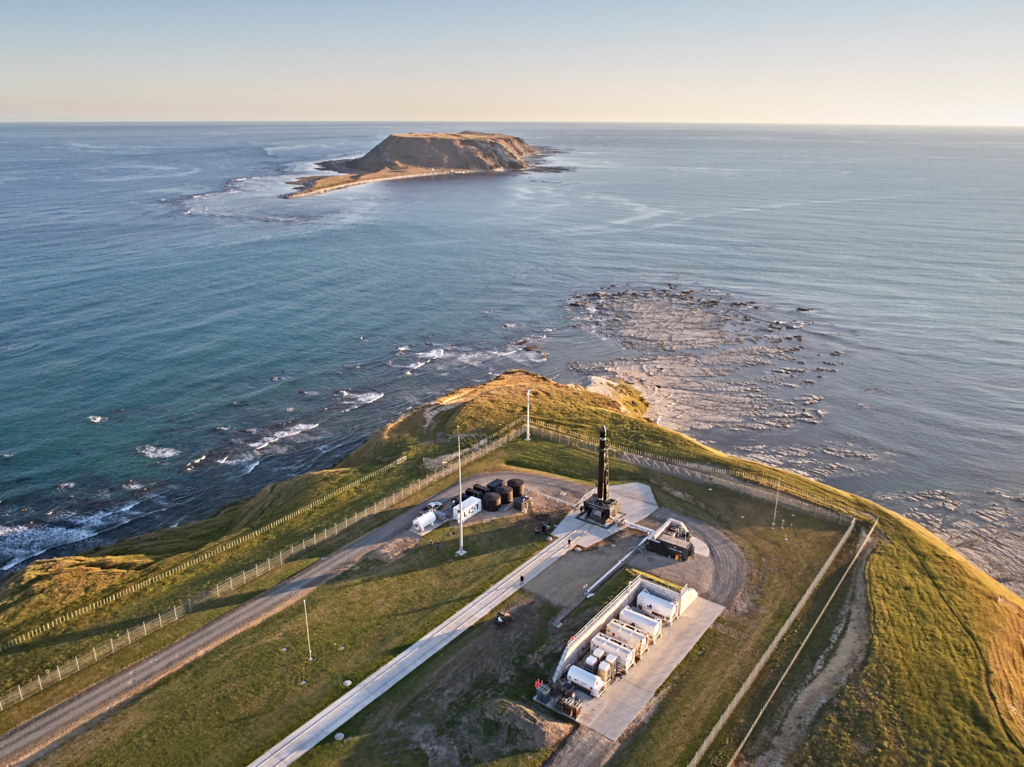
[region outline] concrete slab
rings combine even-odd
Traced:
[[[664,628],[662,637],[629,672],[625,677],[612,684],[601,698],[591,699],[584,695],[579,696],[584,701],[578,723],[613,741],[618,739],[674,670],[725,608],[699,597],[673,624]]]
[[[640,539],[640,535],[626,530],[622,537],[615,537],[615,545],[605,545],[586,551],[572,551],[532,579],[526,586],[526,590],[560,607],[568,607],[576,603],[584,596],[585,586],[593,583],[629,551]]]

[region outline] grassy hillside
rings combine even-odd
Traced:
[[[482,386],[460,390],[413,412],[381,431],[334,469],[277,484],[203,522],[135,539],[79,557],[44,562],[6,582],[0,590],[4,632],[86,600],[173,563],[219,541],[288,513],[305,501],[402,455],[410,456],[408,462],[295,523],[281,525],[280,536],[301,535],[305,525],[346,514],[425,472],[421,458],[453,452],[456,429],[473,441],[526,414],[525,389],[532,389],[532,416],[539,421],[588,432],[607,424],[613,445],[745,470],[769,485],[777,478],[794,487],[826,498],[825,504],[879,517],[879,543],[869,561],[867,571],[872,637],[864,666],[823,713],[798,756],[801,764],[1024,764],[1024,601],[975,567],[925,529],[869,501],[786,472],[725,454],[643,419],[645,404],[625,389],[614,399],[576,387],[561,385],[523,371],[511,371]],[[585,475],[590,466],[563,466],[557,453],[540,442],[522,458],[534,468]],[[651,728],[673,711],[668,698],[651,719]],[[145,606],[145,594],[131,598]],[[256,548],[243,553],[252,560]]]

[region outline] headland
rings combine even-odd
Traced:
[[[505,134],[466,131],[459,133],[424,133],[392,134],[361,158],[325,161],[317,164],[318,169],[334,174],[301,177],[289,183],[297,187],[296,191],[282,196],[287,199],[318,195],[341,188],[378,181],[446,174],[523,170],[530,167],[527,159],[538,154],[538,149],[529,145],[521,138]]]

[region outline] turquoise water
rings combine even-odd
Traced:
[[[277,479],[331,465],[389,419],[443,392],[517,366],[571,380],[569,363],[621,357],[618,345],[570,327],[564,303],[573,293],[610,285],[708,285],[790,317],[798,306],[813,307],[818,338],[844,352],[842,374],[827,383],[825,420],[770,434],[715,430],[694,435],[724,448],[774,454],[784,464],[790,448],[809,445],[872,453],[828,481],[869,496],[947,489],[980,509],[994,491],[1022,497],[1024,228],[1024,131],[649,126],[269,124],[265,125],[9,125],[0,127],[0,558],[7,567],[41,552],[68,553],[147,529],[196,519]],[[373,184],[304,200],[280,200],[287,181],[319,160],[362,154],[393,130],[447,128],[508,129],[532,143],[565,151],[549,159],[571,172],[502,174]],[[515,341],[533,338],[549,356],[523,352]]]

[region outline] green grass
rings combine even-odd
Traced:
[[[514,614],[511,626],[495,627],[491,617],[471,628],[341,728],[347,736],[342,743],[328,737],[299,762],[303,765],[349,764],[370,767],[426,765],[428,754],[434,764],[473,765],[539,764],[555,743],[546,743],[537,734],[530,718],[558,722],[557,718],[527,703],[535,679],[546,675],[546,666],[555,660],[561,647],[549,637],[548,624],[558,608],[521,591],[500,607]]]
[[[658,707],[617,756],[614,764],[672,765],[687,762],[736,693],[840,539],[844,530],[814,516],[799,514],[787,518],[786,534],[770,530],[773,509],[770,503],[721,491],[701,494],[704,486],[674,478],[658,477],[654,489],[658,504],[710,523],[722,530],[743,552],[750,568],[740,599],[741,609],[724,613],[662,686]],[[742,729],[744,719],[742,710],[727,735]],[[771,682],[776,660],[762,677],[762,687]],[[717,764],[718,754],[710,753],[707,764]],[[681,499],[671,492],[694,498],[694,503]],[[757,703],[757,689],[746,700]]]
[[[458,541],[445,528],[430,534],[444,542],[440,552],[424,544],[389,565],[368,560],[341,577],[320,587],[308,602],[315,663],[307,663],[302,605],[295,605],[209,653],[44,759],[49,764],[159,765],[246,764],[345,692],[342,682],[345,678],[358,682],[398,654],[542,547],[528,520],[501,519],[466,527],[467,558],[452,558]]]
[[[777,478],[800,491],[821,496],[825,506],[878,516],[881,543],[869,561],[867,572],[872,639],[866,665],[821,718],[799,757],[803,764],[956,764],[976,754],[994,764],[1024,762],[1024,600],[982,573],[923,528],[871,502],[802,477],[727,455],[634,415],[623,403],[521,371],[512,371],[480,387],[455,392],[426,409],[415,410],[374,437],[338,466],[347,470],[329,483],[367,472],[404,453],[411,459],[394,473],[318,511],[306,522],[341,516],[362,505],[364,493],[386,493],[423,472],[421,457],[451,452],[453,444],[444,439],[457,430],[482,435],[525,414],[525,388],[531,388],[534,419],[594,434],[601,425],[608,424],[613,444],[749,472],[763,485],[773,485]],[[142,544],[96,553],[95,557],[140,556],[154,560],[136,569],[140,560],[113,562],[114,567],[70,565],[91,572],[74,576],[98,581],[68,587],[68,597],[44,586],[34,594],[11,579],[0,590],[3,619],[26,627],[51,613],[58,602],[62,612],[69,599],[100,592],[174,562],[215,541],[208,537],[260,524],[289,510],[268,495],[262,508],[228,508],[225,518],[185,532],[191,541],[167,531]],[[593,456],[586,451],[569,451],[538,440],[490,456],[480,467],[505,464],[584,479],[593,475]],[[683,665],[724,655],[745,662],[759,630],[731,615],[706,636]],[[701,736],[693,704],[673,704],[671,689],[646,727],[679,741],[696,742]],[[765,565],[758,574],[757,603],[780,625],[786,613],[784,595],[773,593],[777,564]],[[749,515],[746,526],[723,517],[719,521],[730,535],[741,539],[752,525]],[[644,472],[616,464],[613,479],[641,478]],[[166,598],[203,580],[190,578],[167,586]],[[296,485],[289,504],[320,491]],[[0,674],[21,667],[6,654],[0,657]],[[629,749],[643,749],[645,737],[641,729]],[[701,700],[710,717],[717,702]],[[98,632],[113,617],[100,618]],[[687,510],[697,516],[711,508]]]

